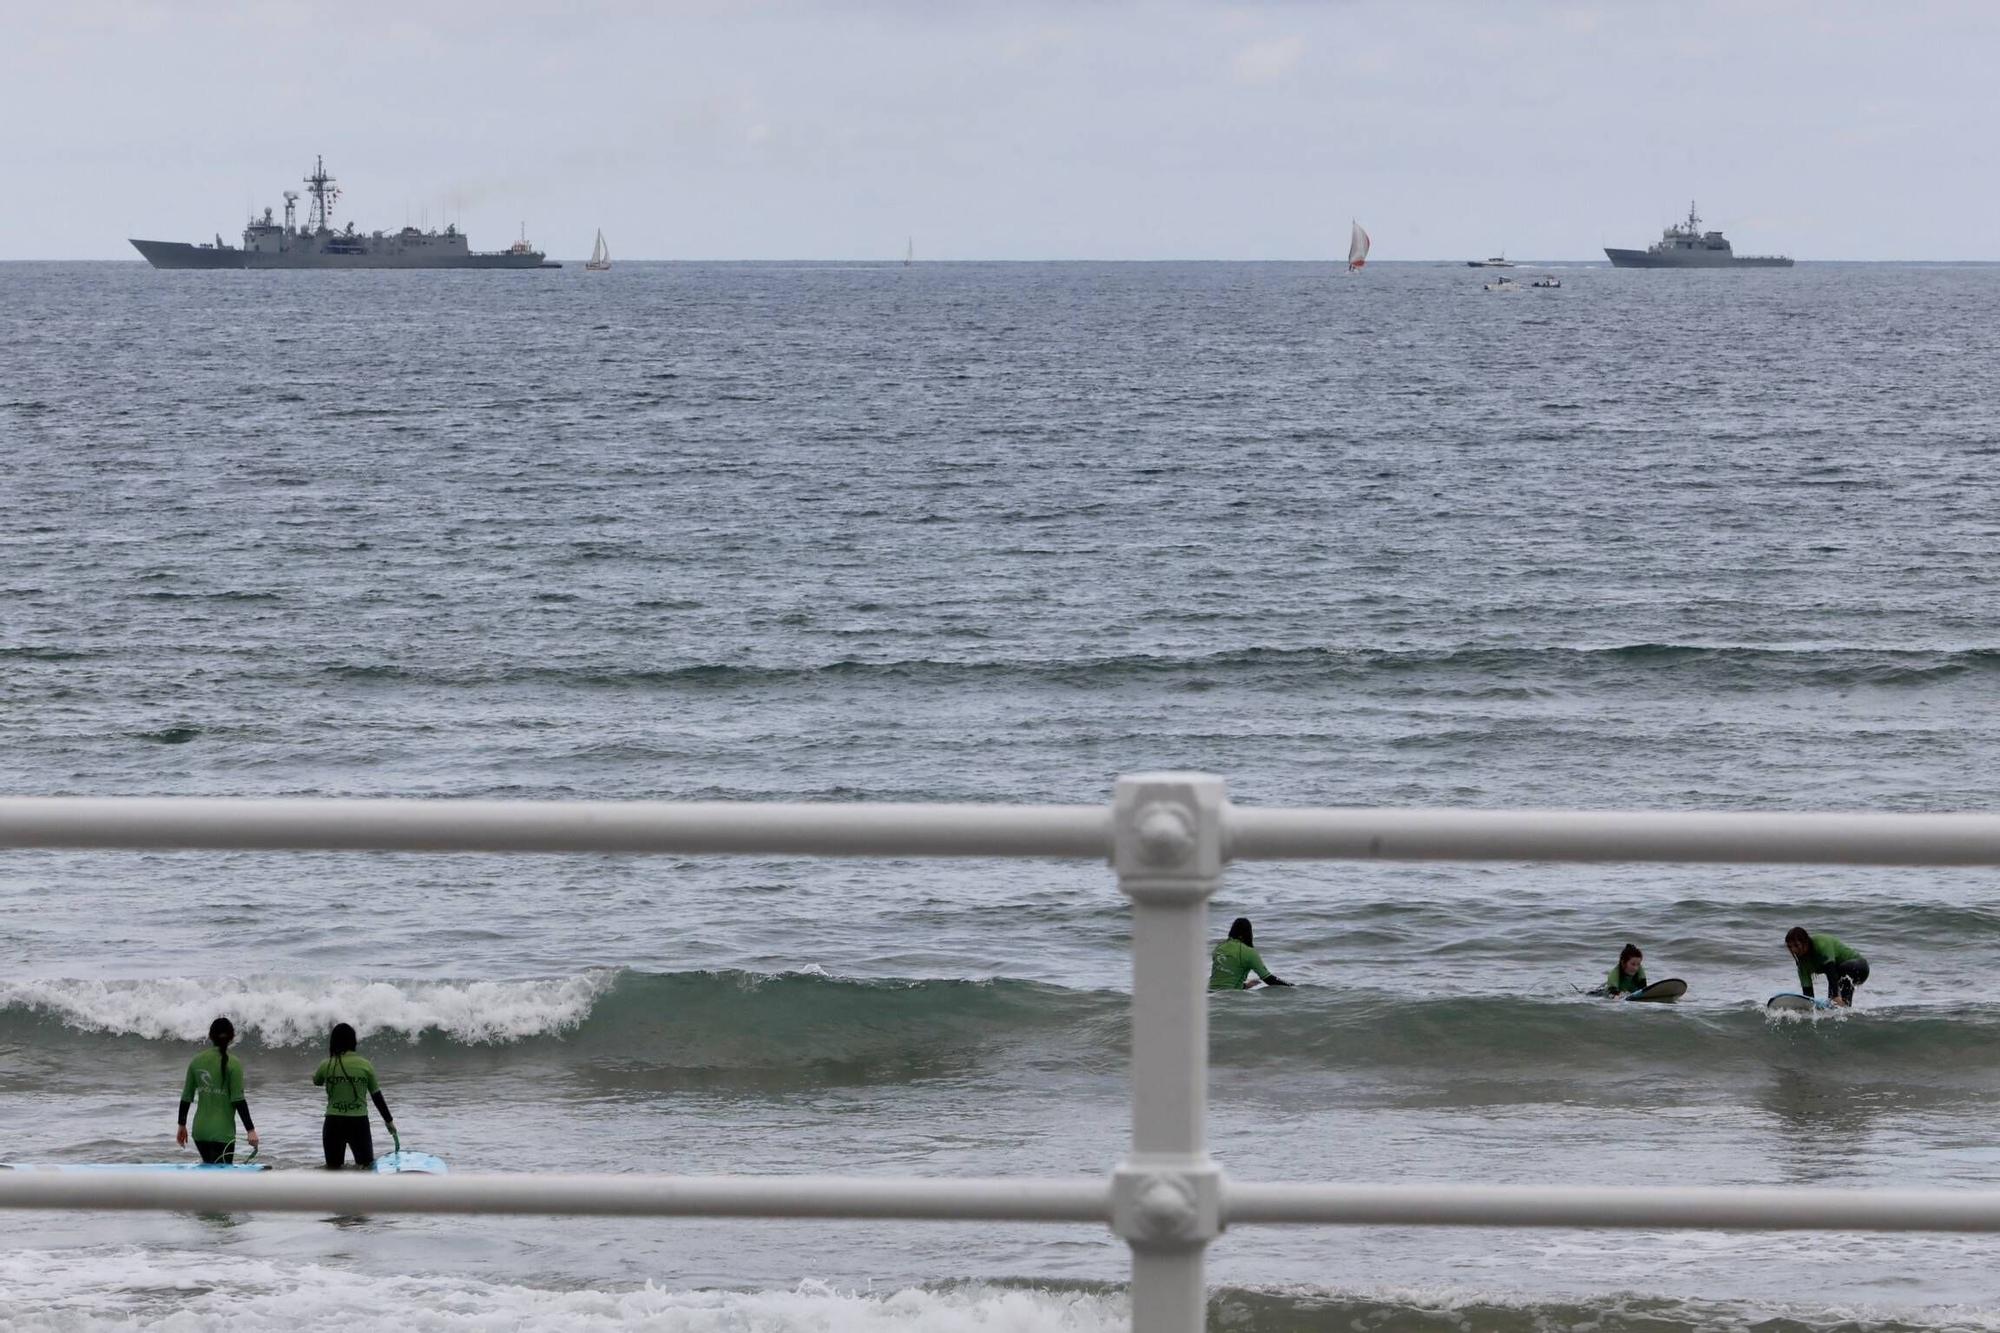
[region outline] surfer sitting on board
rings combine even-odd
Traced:
[[[1252,922],[1247,918],[1239,917],[1233,921],[1227,937],[1216,945],[1213,951],[1209,991],[1245,989],[1250,974],[1254,972],[1267,986],[1289,986],[1268,970],[1254,947]]]
[[[179,1103],[176,1136],[176,1146],[186,1147],[190,1137],[188,1115],[191,1103],[196,1105],[192,1137],[204,1163],[234,1162],[234,1119],[240,1115],[250,1145],[254,1148],[260,1143],[244,1094],[244,1068],[240,1059],[231,1061],[227,1049],[236,1034],[228,1018],[216,1017],[208,1031],[212,1047],[197,1054],[189,1063]]]
[[[1860,952],[1828,934],[1811,934],[1802,927],[1793,927],[1785,936],[1786,947],[1795,959],[1801,992],[1808,997],[1814,996],[1813,973],[1825,973],[1828,984],[1828,1000],[1835,1005],[1851,1006],[1855,987],[1867,981],[1870,967]]]
[[[1619,997],[1645,990],[1648,984],[1643,967],[1643,953],[1636,944],[1628,943],[1622,949],[1616,966],[1609,971],[1603,991],[1606,996]]]
[[[343,1021],[331,1029],[328,1059],[321,1062],[312,1078],[313,1084],[327,1089],[327,1105],[323,1128],[323,1149],[327,1170],[341,1170],[347,1151],[351,1149],[358,1168],[371,1169],[375,1160],[366,1101],[370,1096],[400,1150],[399,1138],[371,1062],[358,1055],[356,1029]]]

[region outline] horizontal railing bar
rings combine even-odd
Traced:
[[[68,1210],[482,1214],[1059,1222],[1110,1223],[1112,1206],[1109,1179],[741,1177],[685,1177],[650,1175],[381,1175],[311,1170],[276,1172],[76,1172],[0,1169],[0,1209]]]
[[[1232,807],[1227,818],[1227,854],[1236,859],[1746,863],[2000,866],[2000,816],[1983,814],[1592,812],[1545,810],[1373,809],[1273,809]]]
[[[808,856],[1107,858],[1110,850],[1109,807],[929,804],[201,798],[64,798],[0,797],[0,848],[143,850],[320,850]],[[1533,810],[1272,809],[1233,807],[1227,813],[1228,853],[1235,859],[1665,862],[2000,866],[2000,816],[1979,814],[1600,812]]]
[[[1110,1223],[1112,1193],[1106,1180],[530,1175],[384,1176],[306,1171],[271,1173],[0,1171],[0,1209],[29,1210],[492,1214],[942,1221]],[[2000,1232],[2000,1191],[1738,1187],[1587,1187],[1291,1184],[1229,1181],[1223,1187],[1222,1210],[1227,1225],[1284,1224],[1554,1228],[1820,1230],[1833,1218],[1847,1231]]]
[[[246,798],[58,798],[0,797],[0,848],[195,850],[354,850],[420,852],[501,852],[814,856],[1109,858],[1110,807],[958,804],[550,801]]]
[[[1587,1187],[1301,1184],[1228,1182],[1224,1186],[1223,1215],[1229,1225],[1266,1223],[1375,1226],[1796,1230],[1887,1231],[2000,1232],[2000,1191],[1753,1187]]]

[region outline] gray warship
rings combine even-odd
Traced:
[[[1700,219],[1691,201],[1688,219],[1664,229],[1661,240],[1644,250],[1608,248],[1604,251],[1615,268],[1688,268],[1792,267],[1794,260],[1784,256],[1735,256],[1729,241],[1717,230],[1702,231]]]
[[[269,206],[244,227],[241,247],[225,245],[219,234],[213,244],[136,240],[130,242],[154,268],[167,269],[514,269],[560,268],[523,238],[502,252],[475,252],[455,225],[427,231],[408,226],[397,232],[358,232],[351,220],[342,230],[333,227],[332,208],[341,191],[324,169],[323,158],[316,158],[315,170],[303,179],[310,201],[305,227],[295,225],[299,193],[285,190],[283,223],[276,221]]]

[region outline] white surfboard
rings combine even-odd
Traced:
[[[1782,1012],[1808,1012],[1834,1008],[1830,1001],[1795,992],[1773,995],[1767,1002],[1767,1010]]]

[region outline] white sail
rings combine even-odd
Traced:
[[[1370,239],[1366,231],[1359,226],[1358,222],[1353,222],[1351,232],[1348,265],[1349,271],[1361,269],[1365,264],[1370,247]]]
[[[585,268],[592,270],[607,270],[610,266],[610,255],[601,228],[597,232],[593,250]]]

